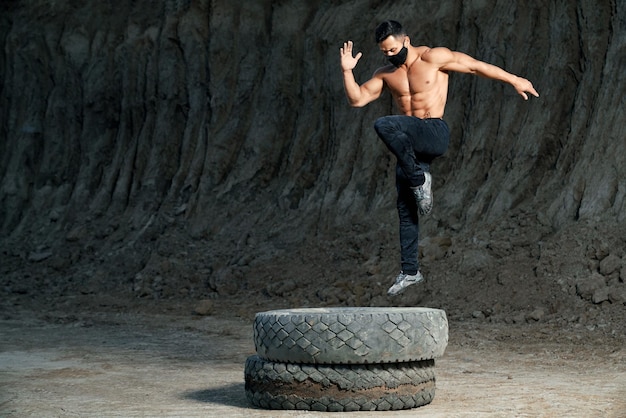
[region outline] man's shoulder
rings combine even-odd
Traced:
[[[420,56],[423,61],[433,63],[440,62],[444,62],[450,59],[452,55],[452,51],[446,47],[421,47]]]
[[[377,68],[374,72],[374,76],[384,77],[385,76],[391,74],[393,74],[397,69],[394,65],[390,64]]]

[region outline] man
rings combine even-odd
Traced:
[[[432,183],[430,165],[433,159],[445,153],[449,143],[449,127],[443,119],[447,98],[449,72],[469,73],[508,83],[527,101],[529,92],[535,97],[539,96],[530,81],[507,72],[499,67],[477,60],[465,54],[442,47],[413,46],[400,23],[392,20],[381,23],[376,29],[375,39],[381,51],[391,63],[376,70],[371,79],[360,85],[356,81],[352,72],[362,55],[361,51],[353,56],[353,41],[346,42],[340,50],[341,65],[346,96],[351,106],[362,107],[379,98],[385,87],[390,91],[401,114],[379,118],[375,123],[375,130],[387,147],[397,158],[396,176],[397,206],[400,221],[401,271],[388,291],[388,295],[397,295],[407,287],[425,280],[419,270],[418,257],[419,215],[429,214],[433,206]]]

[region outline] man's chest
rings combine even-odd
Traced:
[[[387,77],[385,81],[390,90],[396,94],[403,95],[411,95],[429,91],[435,87],[438,83],[443,81],[441,72],[431,66],[421,63],[415,63],[407,70],[400,68],[395,71]]]

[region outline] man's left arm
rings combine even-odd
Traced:
[[[497,66],[478,60],[466,54],[444,48],[433,48],[428,52],[429,56],[424,58],[439,66],[442,71],[452,71],[464,73],[475,74],[486,78],[503,81],[512,85],[518,93],[526,100],[528,100],[527,92],[538,98],[540,96],[529,80],[510,73]]]

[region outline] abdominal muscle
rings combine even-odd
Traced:
[[[438,94],[432,91],[422,93],[415,93],[411,95],[393,95],[401,115],[413,116],[424,119],[427,118],[442,118],[444,114],[446,102],[446,95]]]
[[[442,118],[444,114],[447,99],[448,81],[448,74],[429,68],[422,63],[417,64],[414,71],[405,72],[395,71],[385,80],[395,100],[399,110],[403,115],[414,116],[420,118]]]

